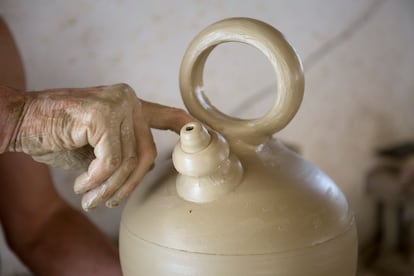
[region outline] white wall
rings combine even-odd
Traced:
[[[371,232],[372,206],[364,196],[364,176],[372,163],[372,152],[379,146],[414,137],[414,1],[407,0],[393,1],[289,0],[247,1],[102,1],[2,0],[0,4],[0,12],[11,27],[23,56],[30,90],[57,87],[80,87],[125,82],[135,88],[140,98],[183,107],[178,88],[178,71],[182,56],[190,40],[204,27],[220,19],[233,16],[249,16],[268,22],[284,33],[303,59],[306,76],[305,96],[301,109],[290,125],[276,136],[299,145],[305,157],[320,167],[332,177],[344,191],[357,215],[361,241],[367,241]],[[246,46],[228,44],[215,50],[207,63],[206,76],[207,93],[215,104],[226,112],[243,117],[249,117],[261,115],[271,102],[276,79],[270,66],[260,54]],[[88,215],[105,231],[116,239],[121,208],[113,210],[102,208]],[[53,170],[56,185],[69,201],[79,207],[79,198],[73,195],[71,186],[76,173]],[[155,136],[161,159],[167,158],[176,139],[174,134],[156,131]],[[13,266],[16,262],[2,245],[3,276],[19,270]],[[163,173],[156,169],[152,174]]]

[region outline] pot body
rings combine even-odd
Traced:
[[[253,276],[258,275],[265,276],[330,276],[334,275],[341,276],[354,276],[356,272],[356,258],[351,256],[356,256],[355,228],[351,228],[347,233],[313,248],[304,248],[289,252],[259,255],[220,255],[192,253],[160,246],[133,236],[128,236],[124,231],[121,240],[122,248],[121,255],[123,275],[128,276],[146,275],[173,276],[209,276],[213,275],[222,276],[234,275],[247,276]]]
[[[120,250],[123,273],[127,276],[146,275],[236,275],[325,276],[354,276],[356,272],[357,256],[357,234],[353,216],[342,193],[326,175],[275,140],[270,140],[256,147],[239,144],[231,148],[243,163],[244,175],[242,181],[234,190],[212,202],[200,203],[185,200],[177,194],[176,183],[177,175],[173,170],[169,176],[152,185],[135,190],[124,210],[120,232]]]
[[[304,87],[303,70],[299,57],[281,33],[268,24],[248,18],[231,18],[212,24],[197,35],[188,47],[180,69],[180,89],[185,105],[193,116],[210,127],[210,132],[197,121],[184,126],[173,155],[174,164],[180,175],[172,169],[169,175],[146,187],[140,186],[131,196],[123,212],[120,233],[120,255],[123,272],[125,276],[154,275],[194,275],[217,276],[221,275],[326,276],[355,276],[357,260],[357,236],[353,215],[343,194],[328,176],[287,148],[271,135],[281,129],[293,118],[302,100]],[[243,120],[228,116],[215,108],[203,92],[203,68],[209,54],[216,45],[231,41],[246,43],[258,48],[273,65],[278,79],[278,90],[273,107],[262,118]]]

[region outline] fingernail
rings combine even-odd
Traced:
[[[119,206],[119,201],[115,200],[110,200],[112,201],[108,201],[107,200],[106,205],[108,208],[113,208]]]
[[[96,208],[98,206],[96,205],[82,205],[82,208],[86,211],[88,212]]]
[[[96,195],[94,195],[89,197],[84,197],[82,201],[82,207],[85,211],[89,211],[95,208],[96,208]]]
[[[90,207],[90,205],[82,203],[82,206],[83,210],[87,211],[87,212],[93,209]]]

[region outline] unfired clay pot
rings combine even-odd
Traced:
[[[352,276],[356,274],[357,252],[357,237],[354,219],[344,196],[330,178],[270,136],[282,128],[293,118],[302,100],[304,85],[302,66],[298,56],[280,32],[263,22],[245,18],[233,18],[218,22],[208,27],[195,37],[185,54],[180,73],[180,88],[185,104],[192,115],[206,125],[196,122],[185,125],[181,131],[180,139],[173,153],[173,161],[178,173],[174,171],[164,179],[146,187],[139,187],[130,198],[122,217],[120,233],[120,253],[123,272],[126,276],[194,275],[213,276],[222,275],[327,276]],[[243,120],[227,116],[216,109],[204,95],[202,79],[204,64],[209,54],[217,44],[230,41],[250,44],[260,50],[272,63],[278,78],[278,91],[274,105],[262,118]]]

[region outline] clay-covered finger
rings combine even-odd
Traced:
[[[120,165],[122,161],[122,155],[120,131],[116,132],[105,133],[101,138],[94,148],[94,153],[96,157],[90,164],[87,171],[79,176],[75,181],[74,188],[75,192],[79,194],[84,193],[100,185],[112,175]]]
[[[101,185],[87,192],[82,199],[82,205],[83,209],[88,210],[93,209],[110,198],[125,182],[137,166],[138,162],[137,157],[135,134],[134,133],[132,118],[130,117],[125,119],[121,126],[121,133],[122,163],[110,178],[109,178]]]
[[[109,207],[114,207],[116,206],[133,191],[138,184],[144,177],[147,172],[152,168],[156,155],[156,150],[150,128],[145,124],[141,121],[135,119],[135,135],[137,143],[138,165],[126,182],[105,204]]]
[[[179,134],[182,127],[186,124],[195,120],[188,113],[181,109],[162,105],[155,103],[143,101],[141,99],[142,105],[142,112],[146,120],[151,128],[154,128],[166,130],[172,130]]]
[[[136,156],[126,158],[116,172],[106,181],[101,185],[89,191],[83,195],[82,200],[82,208],[87,211],[92,209],[103,203],[109,199],[125,182],[129,177],[136,167],[138,162]]]
[[[106,203],[106,207],[112,208],[118,206],[122,200],[129,196],[139,183],[144,177],[148,171],[150,171],[153,166],[153,158],[149,157],[146,157],[139,159],[138,167],[133,173],[127,181]]]

